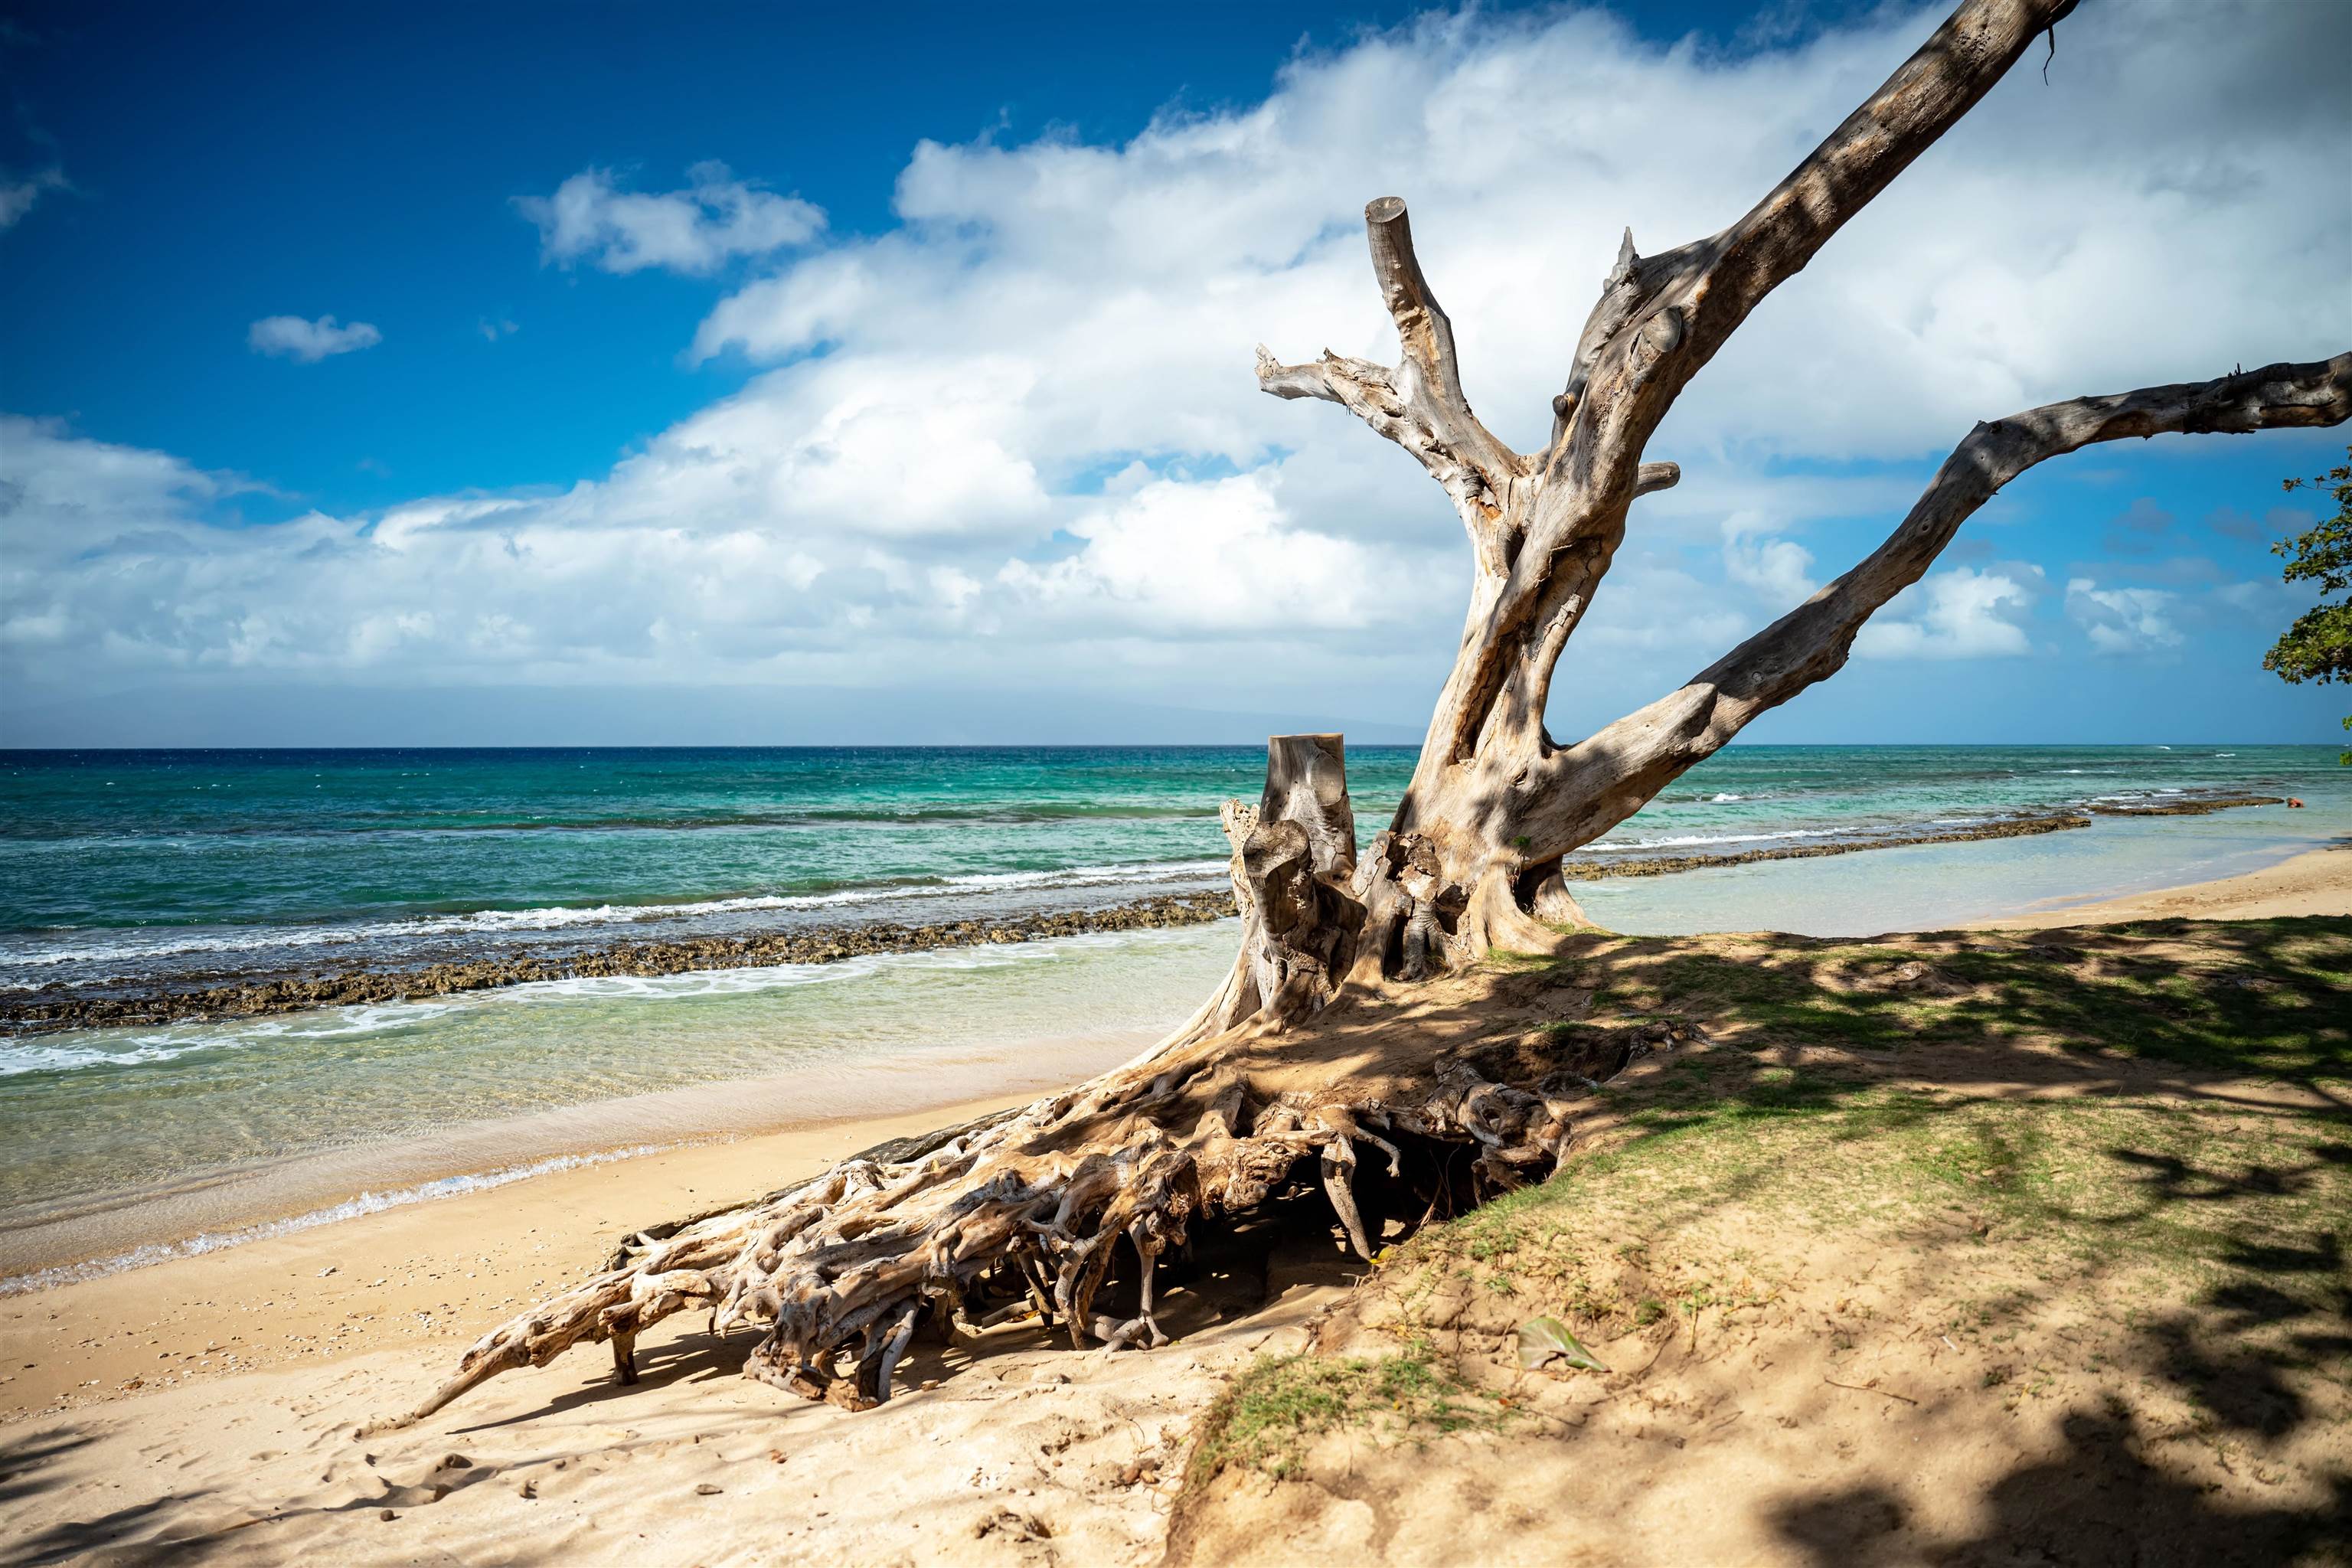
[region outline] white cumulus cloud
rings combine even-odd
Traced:
[[[1752,513],[1737,513],[1725,521],[1723,555],[1726,574],[1731,581],[1753,590],[1771,604],[1776,615],[1808,600],[1820,585],[1811,575],[1812,553],[1790,540],[1755,533],[1759,524]]]
[[[1896,595],[1858,635],[1853,648],[1858,657],[1882,658],[1948,658],[2018,656],[2031,652],[2031,643],[2021,619],[2035,602],[2039,571],[2028,565],[1995,570],[1960,567],[1931,574]]]
[[[2069,617],[2084,628],[2093,648],[2102,654],[2142,653],[2179,646],[2184,638],[2171,617],[2179,596],[2169,590],[2134,586],[2100,588],[2094,579],[2076,577],[2067,581],[2064,605]]]
[[[314,321],[285,315],[268,317],[252,322],[247,334],[248,346],[257,353],[308,363],[374,346],[382,341],[382,333],[373,324],[359,321],[341,326],[331,313]]]
[[[515,206],[540,229],[543,261],[570,265],[584,259],[605,271],[625,274],[654,267],[688,274],[709,273],[737,258],[756,256],[805,244],[824,230],[823,209],[796,197],[781,195],[735,177],[724,163],[704,161],[688,169],[688,188],[657,195],[621,190],[613,171],[593,167],[567,178],[550,197],[518,197]]]
[[[1205,483],[1155,479],[1072,520],[1066,531],[1085,542],[1075,553],[1044,567],[1012,561],[998,575],[1017,604],[1056,621],[1100,632],[1208,634],[1280,629],[1348,631],[1382,617],[1382,601],[1411,595],[1414,585],[1393,560],[1354,541],[1297,527],[1280,504],[1271,469]]]

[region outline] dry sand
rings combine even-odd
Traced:
[[[1012,1097],[865,1121],[804,1128],[574,1170],[0,1301],[0,1563],[194,1561],[381,1563],[1157,1562],[1188,1433],[1230,1372],[1264,1350],[1290,1346],[1345,1294],[1337,1258],[1284,1254],[1257,1279],[1208,1278],[1174,1311],[1192,1330],[1162,1352],[1076,1355],[1045,1347],[1031,1330],[992,1336],[981,1355],[928,1348],[901,1376],[905,1396],[862,1416],[795,1403],[732,1374],[747,1342],[714,1344],[689,1317],[674,1318],[639,1345],[645,1382],[620,1391],[595,1349],[499,1379],[415,1430],[355,1443],[356,1424],[414,1402],[480,1332],[533,1298],[596,1266],[622,1231],[770,1190],[857,1148],[978,1115]],[[2337,847],[2221,882],[1986,922],[2005,926],[2352,912],[2352,852]]]

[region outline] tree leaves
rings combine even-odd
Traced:
[[[2273,552],[2289,558],[2282,578],[2284,582],[2316,581],[2324,601],[2298,617],[2265,655],[2263,664],[2288,683],[2352,681],[2352,601],[2325,602],[2325,595],[2345,594],[2352,584],[2352,462],[2310,479],[2291,478],[2283,482],[2288,492],[2308,486],[2333,494],[2337,512],[2301,534],[2275,542]],[[2352,766],[2352,751],[2340,754],[2341,763]],[[2352,716],[2346,717],[2345,727],[2352,731]]]

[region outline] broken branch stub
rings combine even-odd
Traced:
[[[1213,1033],[1262,1015],[1276,1026],[1296,1022],[1328,1005],[1353,962],[1364,910],[1349,889],[1357,869],[1354,816],[1347,785],[1344,739],[1336,733],[1270,737],[1265,785],[1258,805],[1228,800],[1221,815],[1232,849],[1231,876],[1244,930],[1234,970],[1204,1026]]]

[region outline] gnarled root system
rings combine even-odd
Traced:
[[[620,1382],[633,1382],[635,1337],[663,1318],[691,1308],[709,1311],[716,1331],[744,1325],[766,1331],[744,1364],[745,1376],[856,1410],[889,1398],[893,1373],[919,1326],[968,1334],[1025,1315],[1063,1328],[1075,1346],[1158,1346],[1166,1339],[1153,1314],[1158,1260],[1202,1222],[1252,1209],[1297,1183],[1319,1183],[1352,1249],[1369,1258],[1386,1216],[1409,1219],[1549,1174],[1570,1142],[1568,1072],[1523,1085],[1490,1080],[1463,1055],[1399,1027],[1347,1027],[1341,1007],[1312,1028],[1285,1034],[1265,1021],[1198,1041],[1177,1040],[1119,1069],[997,1118],[871,1151],[757,1203],[634,1237],[604,1270],[493,1330],[467,1352],[454,1375],[415,1410],[362,1433],[415,1423],[503,1370],[543,1363],[583,1342],[610,1341]],[[1117,1320],[1094,1310],[1115,1265],[1135,1271],[1137,1312]],[[1465,1176],[1475,1190],[1458,1196],[1439,1189]]]

